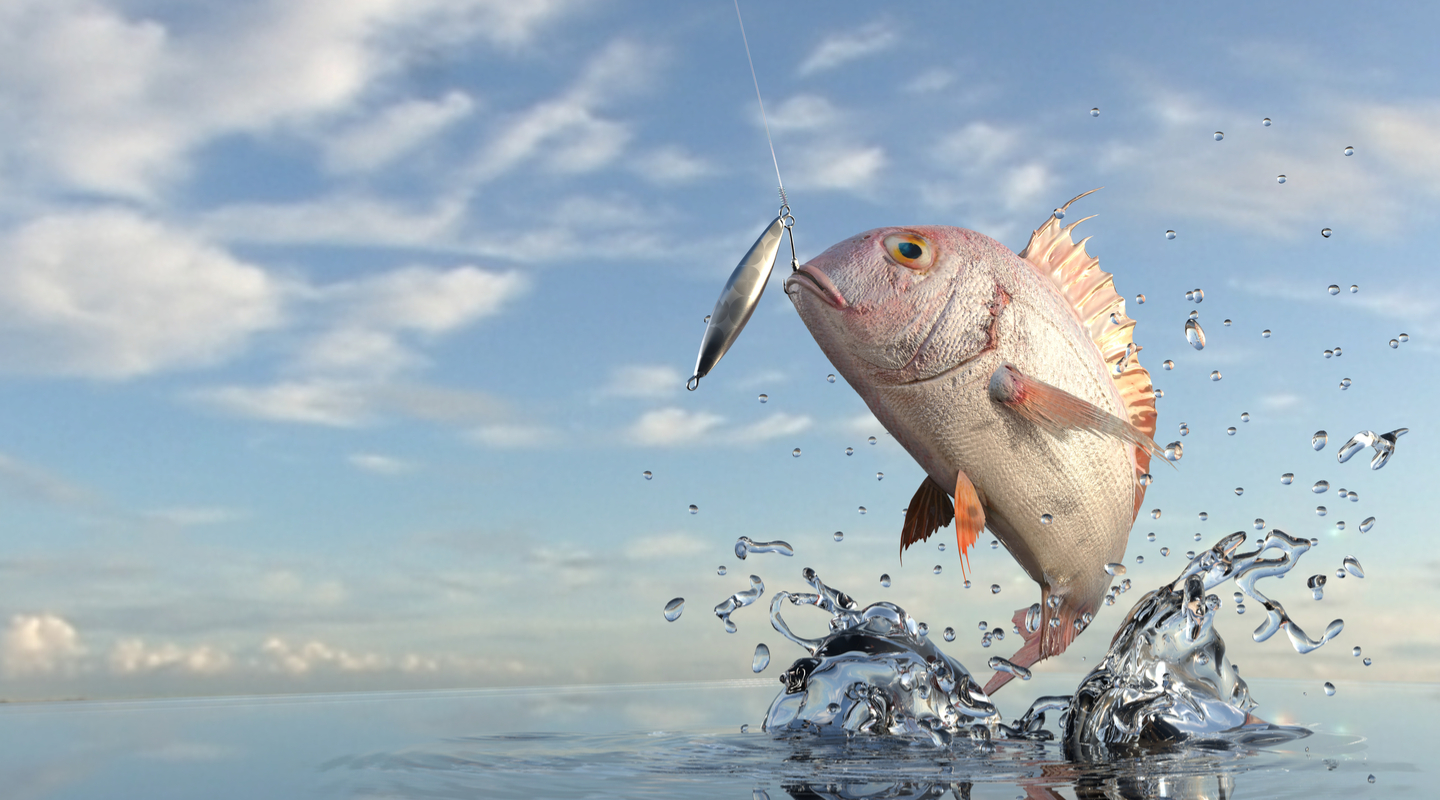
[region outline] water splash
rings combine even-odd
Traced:
[[[715,615],[724,622],[727,633],[734,633],[739,629],[730,619],[731,614],[741,608],[751,605],[763,595],[764,589],[764,584],[758,576],[752,575],[749,578],[750,586],[748,590],[739,591],[715,606],[714,611]]]
[[[1372,470],[1377,470],[1383,467],[1394,453],[1398,438],[1409,432],[1407,428],[1400,428],[1384,434],[1377,434],[1369,430],[1360,431],[1350,438],[1342,447],[1337,455],[1337,461],[1344,463],[1368,446],[1376,450],[1370,465]]]
[[[743,560],[747,558],[748,554],[754,553],[758,554],[774,552],[788,557],[794,555],[794,549],[789,543],[779,540],[768,542],[756,542],[745,536],[741,536],[737,539],[734,549],[736,557]]]
[[[814,593],[777,592],[771,602],[770,620],[775,630],[810,653],[797,661],[779,678],[785,687],[768,710],[764,730],[778,736],[845,735],[903,736],[945,745],[959,735],[989,740],[990,728],[999,718],[995,708],[967,670],[959,662],[941,652],[921,631],[921,625],[898,606],[882,601],[860,609],[854,598],[825,585],[811,568],[804,569],[801,574]],[[830,634],[812,640],[795,635],[780,614],[786,603],[796,606],[814,606],[830,614]]]

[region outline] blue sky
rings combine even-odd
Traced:
[[[900,511],[923,476],[831,369],[775,285],[736,346],[695,394],[681,389],[720,285],[777,207],[773,173],[732,4],[473,0],[210,3],[19,0],[0,9],[0,457],[0,694],[10,699],[748,678],[751,649],[766,640],[782,666],[792,658],[756,607],[735,614],[740,633],[727,636],[708,609],[759,574],[770,592],[796,588],[804,565],[868,603],[885,598],[962,635],[948,650],[984,674],[976,622],[1003,620],[1038,594],[1006,554],[981,539],[975,589],[963,590],[954,548],[896,560]],[[1360,558],[1368,579],[1333,580],[1320,604],[1293,578],[1278,595],[1307,628],[1348,620],[1337,644],[1302,658],[1281,641],[1248,642],[1257,614],[1223,623],[1242,674],[1357,680],[1439,680],[1440,634],[1413,622],[1437,610],[1440,566],[1427,545],[1438,465],[1423,416],[1435,398],[1440,114],[1430,6],[1033,6],[742,5],[803,260],[851,234],[888,224],[952,224],[976,229],[1018,250],[1055,205],[1103,184],[1071,212],[1100,215],[1080,228],[1129,304],[1160,399],[1160,444],[1191,428],[1178,469],[1160,468],[1126,554],[1137,586],[1154,586],[1178,572],[1181,553],[1259,519],[1322,542],[1299,571],[1332,574],[1346,554]],[[1334,450],[1356,430],[1412,429],[1385,470],[1334,462]],[[1081,672],[1101,652],[1120,612],[1111,608],[1053,669]],[[791,541],[798,555],[733,559],[736,536]],[[1211,343],[1196,353],[1181,332],[1187,312],[1198,309]],[[680,594],[687,613],[667,624],[659,609]],[[1357,644],[1376,660],[1368,670],[1348,653]],[[1318,428],[1332,437],[1319,454],[1308,443]]]

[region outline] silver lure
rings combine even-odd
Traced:
[[[687,389],[695,391],[701,378],[706,376],[730,348],[752,315],[764,290],[772,271],[789,217],[782,213],[766,228],[734,270],[715,305],[702,340],[694,373],[687,383]]]

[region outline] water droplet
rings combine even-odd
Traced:
[[[1224,137],[1224,133],[1220,131],[1216,131],[1213,135],[1215,141],[1222,141]]]
[[[1164,557],[1168,557],[1170,551],[1168,547],[1162,547],[1160,550],[1160,554]]]
[[[1358,293],[1358,285],[1352,284],[1349,288],[1349,292],[1353,294],[1354,293]]]
[[[1271,119],[1267,117],[1262,120],[1262,126],[1268,127],[1272,125]]]
[[[826,710],[831,714],[835,714],[839,712],[840,708],[839,704],[832,702],[826,706]]]
[[[1147,487],[1151,485],[1153,481],[1153,478],[1149,472],[1142,474],[1139,479],[1140,484]]]
[[[1266,329],[1262,331],[1262,338],[1271,338],[1271,329]]]
[[[1167,230],[1165,233],[1165,238],[1172,240],[1176,238],[1176,232],[1173,230]]]
[[[1173,370],[1175,365],[1173,361],[1168,359],[1161,363],[1163,368],[1168,371]]]
[[[1241,413],[1240,418],[1242,422],[1246,422],[1250,421],[1250,416],[1247,411]]]
[[[993,584],[989,587],[992,594],[997,594],[1001,592],[1001,587],[997,584]]]
[[[1266,521],[1262,518],[1256,518],[1253,523],[1254,529],[1258,531],[1263,531],[1266,526]]]
[[[1372,664],[1372,660],[1368,657],[1367,657],[1362,660],[1363,665],[1367,667]],[[1374,777],[1372,774],[1369,779],[1369,782],[1374,783]]]
[[[1283,174],[1279,174],[1277,177],[1277,183],[1282,184],[1286,183],[1287,177]]]
[[[863,506],[859,506],[858,508],[858,512],[862,515],[866,514],[867,513],[867,509]]]
[[[1347,390],[1352,384],[1351,378],[1345,377],[1347,378],[1343,378],[1339,384],[1339,388],[1342,390]]]
[[[1343,560],[1343,568],[1350,574],[1358,578],[1364,578],[1365,576],[1363,569],[1357,559],[1353,556],[1346,556]]]
[[[761,643],[756,646],[752,660],[752,673],[761,673],[770,664],[770,652],[768,646],[763,643]]]
[[[1324,691],[1327,696],[1332,696],[1335,694],[1336,690],[1333,684],[1328,681],[1324,683]]]
[[[676,597],[667,603],[664,608],[664,616],[666,620],[672,622],[679,618],[684,611],[684,597]]]
[[[839,542],[843,541],[844,537],[844,533],[841,531],[836,531],[832,537],[834,541]]]
[[[937,545],[938,550],[943,553],[947,549],[946,542],[940,541]],[[908,514],[908,509],[906,509],[906,513]]]
[[[1105,572],[1112,576],[1117,576],[1126,574],[1127,571],[1125,565],[1118,563],[1109,563],[1105,565]]]
[[[1312,492],[1317,493],[1317,494],[1326,492],[1329,488],[1328,480],[1319,480],[1312,487]]]
[[[1137,555],[1135,558],[1135,564],[1139,565],[1143,564],[1145,560],[1143,555]]]
[[[870,436],[867,440],[868,444],[874,446],[877,442],[877,438],[874,436]]]
[[[880,576],[880,582],[883,588],[888,588],[891,586],[891,579],[887,572]]]
[[[792,451],[792,457],[796,458],[800,457],[802,453],[801,448],[796,447]]]
[[[1346,146],[1343,151],[1343,154],[1348,157],[1353,155],[1355,151],[1354,150],[1353,146]]]
[[[1285,485],[1289,485],[1293,483],[1294,477],[1294,473],[1284,473],[1281,477],[1281,483]]]
[[[1098,107],[1091,109],[1089,113],[1093,117],[1098,117],[1100,113]]]
[[[1200,541],[1202,537],[1202,533],[1196,532],[1193,536],[1194,541]]]
[[[1317,506],[1315,511],[1316,515],[1322,517],[1326,515],[1327,511],[1326,506]]]
[[[1161,509],[1157,508],[1156,509],[1152,509],[1151,513],[1152,519],[1159,519],[1162,513]]]
[[[1179,424],[1178,431],[1181,436],[1187,436],[1189,432],[1188,424],[1182,422]]]
[[[992,539],[990,543],[991,550],[995,550],[999,548],[999,544],[998,539]]]
[[[1244,491],[1243,487],[1236,487],[1234,491],[1235,495],[1239,496],[1243,495]]]
[[[1336,522],[1336,527],[1337,529],[1342,531],[1346,529],[1346,525],[1345,521],[1341,520]]]
[[[1221,380],[1223,376],[1219,370],[1213,370],[1209,377],[1213,381],[1217,381]]]
[[[953,642],[956,637],[955,628],[947,626],[942,633],[944,640],[948,642]]]
[[[759,402],[763,404],[768,402],[768,395],[763,393],[758,396]]]
[[[697,514],[699,509],[697,505],[691,504],[688,508],[690,514]]]
[[[938,575],[942,573],[942,565],[935,565],[933,569],[933,574]]]
[[[1408,342],[1410,338],[1407,333],[1400,333],[1397,338],[1398,338],[1399,342],[1404,343]]]
[[[1203,511],[1198,514],[1199,520],[1203,522],[1208,520],[1208,513]]]
[[[1375,517],[1371,516],[1360,523],[1359,530],[1362,533],[1368,533],[1373,528],[1375,521]]]
[[[1147,541],[1152,542],[1156,541],[1156,534],[1152,532],[1147,534]]]
[[[847,447],[845,450],[845,455],[849,456],[853,455],[854,451],[852,447]]]
[[[1322,450],[1328,442],[1328,436],[1325,430],[1318,430],[1312,437],[1311,443],[1313,450],[1318,451]]]
[[[968,589],[972,587],[972,584],[970,580],[966,579],[963,583],[963,588]]]
[[[1178,441],[1174,441],[1166,446],[1164,450],[1164,455],[1167,460],[1173,462],[1179,461],[1183,456],[1183,447],[1182,443]]]
[[[645,470],[642,474],[645,480],[653,480],[653,474],[650,470]]]
[[[703,321],[706,325],[707,324],[709,323],[711,319],[711,315],[706,315]]]
[[[1334,296],[1340,294],[1340,287],[1335,284],[1331,284],[1327,290],[1330,295]]]
[[[1328,349],[1323,351],[1324,357],[1328,359],[1333,357],[1334,353],[1333,350]]]
[[[826,376],[826,381],[833,384],[836,380],[836,376],[834,374],[830,374]]]
[[[1227,427],[1227,434],[1232,436],[1236,434],[1237,428],[1233,426]]]
[[[1137,294],[1135,299],[1137,304],[1143,304],[1146,302],[1146,298],[1144,294]]]
[[[769,800],[768,794],[762,789],[757,789],[752,791],[752,800]],[[742,724],[739,731],[743,734],[748,733],[749,728],[749,724]]]
[[[924,622],[919,622],[917,626],[917,634],[922,637],[928,636],[928,630],[929,632],[928,624]]]
[[[716,574],[720,576],[723,576],[727,574],[727,568],[724,564],[717,567]]]
[[[1043,513],[1040,518],[1040,522],[1044,525],[1049,525],[1053,520],[1053,516],[1048,513]]]
[[[1397,339],[1391,338],[1388,343],[1392,349],[1398,348],[1399,343]]]
[[[1321,233],[1322,237],[1326,238],[1330,238],[1332,231],[1329,227],[1322,229]]]
[[[1187,342],[1196,350],[1203,350],[1206,343],[1204,332],[1197,319],[1188,319],[1185,324],[1185,334]]]
[[[1242,615],[1246,612],[1246,608],[1243,602],[1238,602],[1236,606],[1236,611],[1237,615]]]
[[[1188,313],[1188,319],[1193,320],[1198,319],[1198,311],[1193,310]]]

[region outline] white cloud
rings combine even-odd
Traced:
[[[322,137],[326,164],[335,172],[363,172],[377,169],[412,151],[450,126],[470,115],[475,109],[475,101],[462,91],[452,91],[437,100],[406,100],[386,108],[369,118],[347,129],[327,132]]]
[[[217,524],[232,521],[238,518],[239,514],[230,509],[215,507],[170,507],[151,511],[144,514],[148,518],[180,527],[187,527]]]
[[[851,146],[835,144],[818,144],[806,151],[800,160],[800,171],[795,183],[813,189],[830,189],[854,191],[867,189],[887,163],[884,148],[877,146]]]
[[[376,474],[390,476],[405,474],[414,471],[416,467],[413,463],[385,455],[369,453],[358,453],[350,455],[347,460],[350,464],[360,470]]]
[[[85,652],[75,628],[68,621],[52,614],[27,615],[19,614],[12,616],[10,625],[0,640],[0,660],[7,676],[42,675],[72,670]]]
[[[953,84],[955,77],[951,71],[938,68],[934,68],[921,73],[903,86],[904,91],[920,94],[927,94],[941,91]]]
[[[626,442],[642,446],[655,446],[666,447],[694,443],[724,422],[723,417],[706,412],[690,412],[680,408],[670,407],[646,412],[626,431]]]
[[[803,415],[793,415],[782,413],[776,413],[759,421],[739,428],[735,433],[736,440],[743,442],[758,442],[797,434],[811,427],[813,421],[810,417]]]
[[[809,94],[792,96],[768,110],[768,123],[771,130],[777,133],[795,131],[817,130],[835,126],[842,118],[841,112],[827,99],[821,96]]]
[[[846,419],[842,425],[842,430],[855,435],[868,436],[872,435],[881,436],[886,434],[885,429],[872,413],[868,412]]]
[[[626,365],[613,369],[609,380],[601,390],[601,395],[628,398],[660,398],[672,395],[685,383],[685,378],[676,368],[666,365]]]
[[[234,203],[200,215],[198,226],[213,238],[227,242],[336,244],[345,245],[383,245],[432,250],[453,250],[462,248],[456,230],[465,214],[465,200],[457,196],[442,197],[430,207],[417,209],[390,200],[361,195],[342,193],[290,203]]]
[[[314,640],[294,647],[279,637],[272,637],[264,642],[261,648],[264,665],[268,670],[296,676],[308,674],[319,669],[337,669],[343,672],[371,672],[391,669],[394,662],[389,658],[377,653],[355,653]]]
[[[366,395],[365,388],[354,383],[328,380],[282,382],[267,386],[225,386],[196,390],[189,395],[193,399],[234,415],[272,421],[316,424],[337,427],[356,427],[374,420],[374,411]]]
[[[678,532],[638,538],[631,540],[625,550],[626,557],[632,560],[652,560],[696,555],[714,549],[712,545],[691,534]]]
[[[560,432],[552,427],[544,425],[519,423],[497,423],[478,427],[468,432],[468,437],[479,444],[498,449],[527,449],[555,444],[562,439]]]
[[[209,645],[201,645],[188,649],[169,643],[157,646],[147,646],[142,639],[131,638],[118,641],[109,654],[108,661],[111,671],[116,674],[129,675],[162,671],[173,671],[204,675],[213,675],[227,671],[233,662],[230,654]]]
[[[1261,398],[1261,404],[1266,408],[1272,410],[1287,410],[1296,408],[1304,404],[1304,399],[1297,395],[1288,393],[1268,395]]]
[[[661,185],[677,185],[691,182],[717,173],[718,169],[713,164],[678,147],[670,146],[648,148],[632,161],[632,169],[645,180]]]
[[[833,34],[825,38],[807,57],[798,69],[802,76],[832,69],[847,63],[879,53],[889,48],[898,41],[898,34],[891,25],[883,21],[878,21],[866,25],[856,30]]]
[[[252,335],[280,324],[286,289],[267,273],[193,237],[127,211],[103,210],[42,216],[0,238],[0,365],[11,370],[105,378],[127,378],[172,368],[212,364],[241,350]]]

